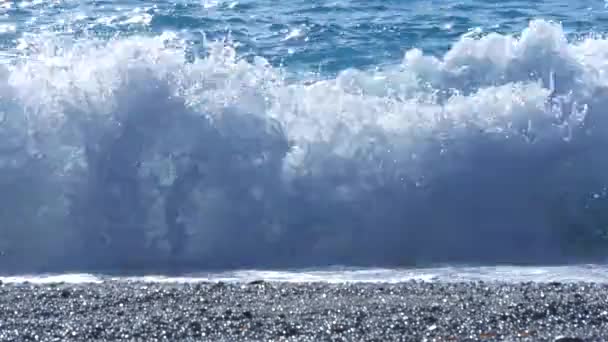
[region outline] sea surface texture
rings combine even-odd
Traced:
[[[0,273],[76,272],[141,273],[246,269],[314,268],[323,266],[390,267],[447,265],[439,273],[483,278],[484,269],[449,273],[449,265],[545,264],[600,263],[608,256],[608,38],[608,7],[604,1],[380,0],[97,1],[0,1]],[[581,269],[563,268],[578,281],[583,273],[597,281],[607,277],[603,267],[594,265],[591,274]]]

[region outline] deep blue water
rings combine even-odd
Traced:
[[[0,272],[63,270],[150,270],[261,267],[302,267],[323,265],[402,266],[441,263],[564,263],[604,259],[608,242],[606,207],[608,174],[606,106],[608,102],[608,5],[601,1],[554,1],[545,1],[175,1],[21,1],[0,3],[0,216]]]
[[[544,19],[562,23],[566,32],[573,37],[587,36],[591,33],[604,33],[608,23],[608,9],[603,1],[405,1],[296,1],[280,5],[273,1],[251,1],[51,1],[27,1],[5,2],[1,12],[4,27],[0,40],[4,49],[13,50],[20,44],[18,39],[30,34],[49,33],[86,40],[92,36],[105,38],[132,35],[157,35],[167,31],[181,32],[197,49],[201,48],[205,36],[210,40],[224,39],[229,35],[237,42],[239,55],[243,57],[264,56],[276,66],[283,65],[291,69],[336,73],[347,68],[373,68],[380,65],[399,63],[405,51],[412,48],[420,48],[433,54],[445,53],[459,37],[472,31],[518,34],[534,19]]]

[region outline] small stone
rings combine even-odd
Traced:
[[[580,338],[576,337],[558,336],[560,337],[555,338],[554,342],[584,342],[584,340]]]
[[[243,314],[244,317],[248,319],[250,319],[254,316],[253,315],[250,311],[244,311]]]
[[[100,326],[95,326],[93,330],[92,331],[92,336],[95,338],[99,338],[103,335],[104,331],[104,328]]]
[[[265,281],[260,279],[258,280],[254,280],[248,283],[250,285],[261,285],[265,284]]]
[[[69,298],[71,294],[69,290],[67,289],[63,289],[60,294],[61,297],[64,298]]]
[[[224,282],[220,281],[216,283],[213,286],[213,288],[222,288],[226,287],[226,284]]]
[[[196,321],[194,321],[190,323],[190,329],[195,332],[200,332],[202,327],[200,323]]]

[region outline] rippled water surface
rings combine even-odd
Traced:
[[[530,20],[539,18],[563,23],[566,32],[574,37],[605,33],[608,23],[608,10],[604,1],[411,1],[293,1],[288,4],[270,1],[90,1],[5,1],[2,6],[2,23],[0,27],[2,46],[7,50],[19,50],[20,39],[32,34],[53,34],[71,38],[109,37],[135,35],[156,35],[166,31],[180,31],[195,45],[199,45],[205,39],[225,39],[228,35],[237,42],[240,56],[262,56],[269,59],[273,64],[312,71],[337,72],[350,67],[371,68],[384,64],[399,63],[408,48],[421,48],[433,54],[443,53],[464,34],[477,35],[491,32],[518,33],[527,26]]]

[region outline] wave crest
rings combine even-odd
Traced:
[[[331,79],[306,79],[274,67],[261,57],[246,62],[225,42],[210,44],[206,55],[194,58],[188,42],[173,34],[70,43],[42,37],[25,45],[22,55],[0,73],[0,186],[2,271],[69,269],[104,270],[273,266],[306,266],[324,264],[379,265],[442,262],[550,262],[578,257],[603,257],[601,248],[606,242],[601,211],[605,198],[607,159],[602,151],[608,125],[605,121],[607,41],[597,37],[568,43],[560,26],[537,19],[519,36],[492,34],[481,37],[464,36],[442,57],[429,56],[416,49],[407,52],[402,64],[376,71],[346,70]]]

